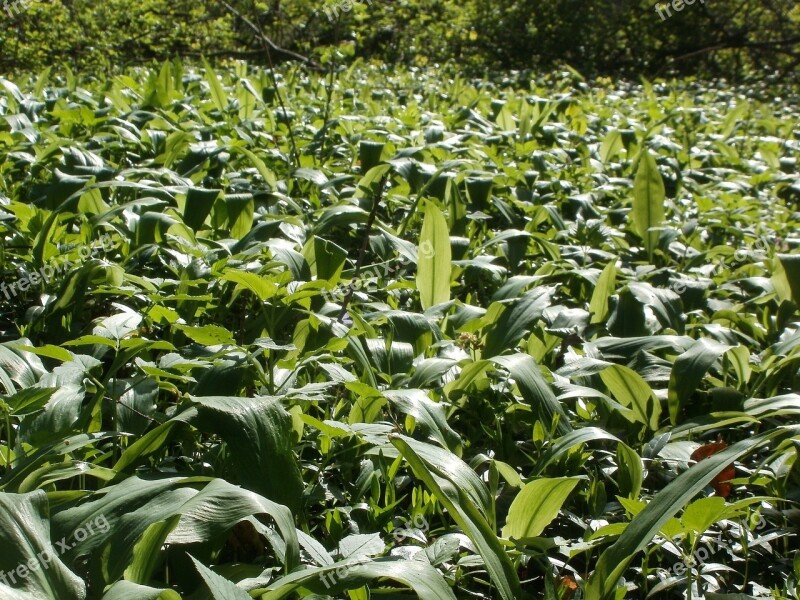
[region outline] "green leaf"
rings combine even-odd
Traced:
[[[203,62],[205,70],[205,78],[210,87],[211,97],[215,107],[221,112],[226,112],[228,105],[228,97],[218,77],[206,59],[204,57]]]
[[[262,302],[275,296],[278,291],[278,286],[264,277],[255,273],[244,271],[229,269],[222,276],[223,280],[231,281],[252,292]]]
[[[791,298],[797,306],[800,306],[800,254],[794,254],[790,255],[784,254],[778,254],[777,257],[783,269],[783,274],[791,292]]]
[[[624,443],[620,443],[617,447],[617,460],[618,468],[617,479],[620,492],[623,495],[633,499],[638,499],[643,480],[643,467],[641,458],[636,452]]]
[[[647,546],[662,527],[683,508],[686,503],[703,489],[721,471],[731,463],[749,453],[762,444],[779,436],[786,435],[786,431],[774,430],[767,433],[743,440],[732,446],[699,462],[676,478],[658,493],[654,498],[631,522],[615,543],[603,552],[587,584],[586,597],[601,600],[609,600],[615,596],[614,590],[620,578],[635,555]]]
[[[618,438],[602,429],[594,427],[587,427],[572,431],[558,439],[555,443],[542,453],[539,459],[534,466],[533,474],[537,475],[545,470],[547,466],[556,460],[565,453],[575,446],[597,440],[607,440],[621,442]]]
[[[312,272],[318,279],[330,281],[334,284],[338,282],[345,264],[348,254],[343,248],[332,242],[316,236],[312,236],[303,249],[303,254]]]
[[[190,188],[186,194],[183,216],[184,223],[196,232],[201,229],[212,209],[214,204],[221,194],[221,190],[197,188]]]
[[[195,559],[193,556],[189,555],[191,559],[209,591],[213,600],[252,600],[250,596],[244,589],[239,587],[232,582],[217,574]]]
[[[113,468],[116,472],[121,473],[130,470],[142,462],[149,456],[160,451],[175,432],[175,429],[185,429],[188,425],[187,421],[191,420],[196,414],[196,409],[189,409],[182,412],[168,421],[160,424],[141,436],[126,448]]]
[[[195,545],[210,540],[223,538],[237,523],[251,516],[269,515],[274,521],[284,544],[284,548],[276,548],[276,553],[285,566],[284,572],[288,573],[300,566],[300,548],[298,538],[299,533],[294,526],[294,516],[287,507],[272,501],[263,496],[230,483],[222,479],[213,479],[197,494],[180,507],[181,520],[177,526],[169,535],[166,544]]]
[[[387,164],[381,164],[370,168],[360,180],[359,180],[355,196],[356,198],[369,197],[374,198],[378,196],[380,190],[379,187],[380,182],[383,181],[387,174],[391,169],[391,165]]]
[[[670,377],[668,396],[670,420],[673,425],[677,424],[681,409],[694,392],[708,370],[730,347],[711,339],[701,338],[675,360]]]
[[[204,346],[212,346],[228,344],[231,345],[235,344],[232,334],[225,328],[215,325],[207,325],[199,327],[180,325],[173,326],[182,332],[190,339],[195,342]]]
[[[626,407],[632,407],[637,416],[637,420],[646,425],[653,431],[658,430],[661,411],[661,405],[651,388],[643,378],[630,368],[622,365],[612,365],[601,372],[600,377],[616,400]]]
[[[0,597],[4,600],[18,600],[22,598],[36,600],[69,598],[79,600],[86,598],[86,587],[81,578],[71,571],[61,559],[59,550],[51,543],[48,500],[45,492],[35,492],[30,494],[21,495],[4,493],[0,495],[0,572],[3,576],[0,586]]]
[[[560,478],[544,478],[526,484],[514,499],[510,507],[503,533],[503,537],[519,539],[538,537],[551,522],[556,518],[564,503],[581,478],[575,477],[564,477]]]
[[[618,130],[611,130],[604,138],[601,144],[600,151],[600,159],[603,163],[607,163],[623,149],[624,145],[621,132]]]
[[[240,153],[247,157],[250,162],[254,165],[256,169],[264,180],[272,189],[276,189],[278,185],[278,181],[275,175],[258,156],[246,148],[239,146],[230,146],[231,151]]]
[[[702,498],[690,503],[686,508],[681,518],[682,524],[687,528],[699,534],[703,533],[712,525],[724,517],[726,510],[725,498],[715,496],[714,497]]]
[[[666,196],[664,184],[655,159],[648,151],[644,151],[641,157],[638,170],[634,182],[634,195],[632,215],[635,232],[643,239],[645,248],[651,261],[654,252],[657,247],[660,235],[659,231],[651,231],[651,229],[661,226],[665,218],[664,204]]]
[[[457,454],[461,452],[461,438],[450,426],[447,420],[444,405],[434,402],[422,390],[416,389],[414,390],[388,390],[382,393],[398,410],[415,418],[421,427],[444,447]]]
[[[359,159],[362,173],[366,173],[379,164],[381,160],[381,156],[385,146],[385,142],[377,142],[369,140],[361,140],[359,147]],[[390,164],[386,166],[390,168]]]
[[[118,437],[122,434],[110,432],[103,433],[81,434],[66,437],[54,443],[41,446],[34,452],[18,460],[11,470],[7,472],[0,482],[0,488],[7,492],[15,490],[24,483],[27,478],[44,464],[76,451],[84,447],[112,438]]]
[[[166,539],[170,533],[180,521],[180,515],[173,515],[172,517],[150,524],[134,547],[131,561],[125,570],[124,575],[125,579],[134,583],[145,584],[150,581],[154,571],[160,563],[162,559],[161,553]]]
[[[420,236],[420,245],[418,251],[418,267],[416,281],[423,310],[450,300],[451,251],[448,225],[443,214],[435,204],[429,202],[426,207],[424,220]]]
[[[472,541],[483,559],[492,582],[503,600],[518,600],[524,597],[516,571],[494,531],[479,508],[482,506],[476,503],[474,497],[469,491],[479,484],[483,491],[482,496],[488,494],[480,480],[473,482],[477,477],[464,463],[451,454],[448,462],[452,465],[462,465],[455,469],[435,458],[445,452],[437,448],[394,433],[389,438],[410,465],[415,475],[442,504],[456,523]],[[423,459],[422,454],[428,454],[429,458]]]
[[[254,212],[254,199],[252,194],[246,193],[240,194],[229,194],[225,196],[225,203],[228,213],[228,220],[231,230],[230,235],[235,239],[241,240],[252,229]]]
[[[601,323],[608,317],[609,308],[609,298],[614,294],[616,283],[616,267],[614,261],[608,263],[602,272],[596,285],[590,301],[589,310],[591,317],[590,324]]]
[[[302,587],[327,597],[336,590],[358,589],[371,580],[392,579],[412,589],[420,600],[455,600],[456,597],[440,573],[430,565],[420,560],[409,560],[394,558],[385,558],[366,562],[362,559],[346,560],[327,566],[300,570],[270,583],[266,589],[259,588],[250,592],[265,600],[281,600],[295,596],[295,592]]]
[[[541,317],[544,310],[551,305],[551,298],[554,291],[553,287],[540,287],[529,291],[504,310],[487,334],[483,356],[487,358],[491,358],[507,350],[513,350],[520,340]]]
[[[241,485],[290,508],[294,512],[299,511],[304,487],[294,454],[292,419],[278,398],[266,397],[245,398],[233,397],[192,397],[198,408],[197,426],[204,431],[216,433],[227,443],[230,453],[230,460]]]
[[[533,358],[525,354],[517,354],[509,356],[496,357],[491,360],[507,369],[517,385],[523,398],[530,404],[534,412],[543,423],[550,425],[557,417],[558,421],[557,431],[561,435],[565,435],[572,431],[569,419],[540,370]]]
[[[137,584],[126,580],[121,580],[112,585],[101,600],[181,600],[181,596],[173,590],[165,589],[159,589]]]

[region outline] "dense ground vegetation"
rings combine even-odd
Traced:
[[[332,79],[288,69],[276,78],[240,63],[214,73],[173,62],[104,80],[49,75],[0,82],[0,410],[0,598],[426,598],[613,598],[752,597],[797,598],[798,543],[800,371],[799,98],[790,90],[745,87],[722,90],[693,82],[632,85],[583,80],[571,71],[521,86],[471,81],[431,71],[351,68]]]
[[[234,0],[208,3],[189,0],[51,0],[8,0],[0,17],[0,69],[34,70],[62,61],[78,68],[117,72],[118,67],[181,56],[264,59],[262,36],[274,42],[272,61],[295,59],[297,52],[319,66],[331,48],[339,48],[344,54],[406,65],[452,62],[477,74],[496,67],[540,71],[564,62],[586,75],[663,75],[675,72],[739,78],[755,74],[795,77],[800,63],[800,4],[792,0],[698,0],[690,4],[681,0],[615,0],[606,2],[578,0],[461,0]]]

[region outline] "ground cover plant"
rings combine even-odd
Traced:
[[[800,378],[799,99],[794,91],[681,82],[617,84],[564,72],[543,81],[473,81],[421,69],[398,73],[356,65],[331,77],[286,68],[275,76],[242,63],[191,69],[176,61],[103,80],[51,74],[0,81],[0,409],[0,599],[285,598],[797,598]]]

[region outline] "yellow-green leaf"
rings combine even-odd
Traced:
[[[635,230],[642,239],[651,260],[658,243],[660,232],[653,229],[659,227],[665,219],[664,201],[666,196],[664,184],[655,159],[649,152],[645,151],[642,155],[634,183],[634,195],[632,217]]]
[[[420,244],[418,250],[418,268],[416,280],[422,306],[424,310],[441,303],[447,302],[450,298],[451,258],[451,252],[448,225],[443,214],[435,204],[428,202],[420,236]]]
[[[556,518],[564,503],[579,481],[579,477],[567,477],[563,478],[546,478],[537,480],[525,485],[511,504],[505,526],[503,530],[503,537],[520,539],[537,537]]]

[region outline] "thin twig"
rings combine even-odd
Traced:
[[[380,181],[378,189],[373,201],[373,205],[366,224],[366,228],[364,236],[357,260],[353,277],[346,293],[345,293],[341,310],[338,321],[342,323],[347,311],[348,306],[354,291],[354,283],[356,282],[361,270],[369,242],[371,231],[377,216],[378,209],[382,200],[384,190],[387,182],[388,176],[384,176]]]
[[[236,8],[232,6],[225,0],[221,0],[222,4],[256,33],[268,60],[270,78],[275,89],[275,95],[278,101],[281,111],[288,122],[288,112],[279,87],[272,58],[271,49],[285,54],[308,65],[315,64],[307,58],[295,53],[280,48],[265,35],[259,23],[255,23],[243,15]],[[300,160],[293,129],[290,120],[287,127],[292,151],[292,157],[296,168],[300,168]]]
[[[310,59],[293,51],[280,47],[264,34],[263,30],[259,24],[255,23],[246,17],[234,7],[224,0],[222,0],[222,4],[231,12],[255,32],[261,43],[267,47],[267,54],[270,59],[270,66],[271,62],[270,51],[275,52],[302,63],[316,70],[320,70],[322,66]]]
[[[162,423],[156,419],[149,416],[145,414],[130,406],[121,400],[117,398],[116,402],[129,410],[134,413],[160,426]]]

